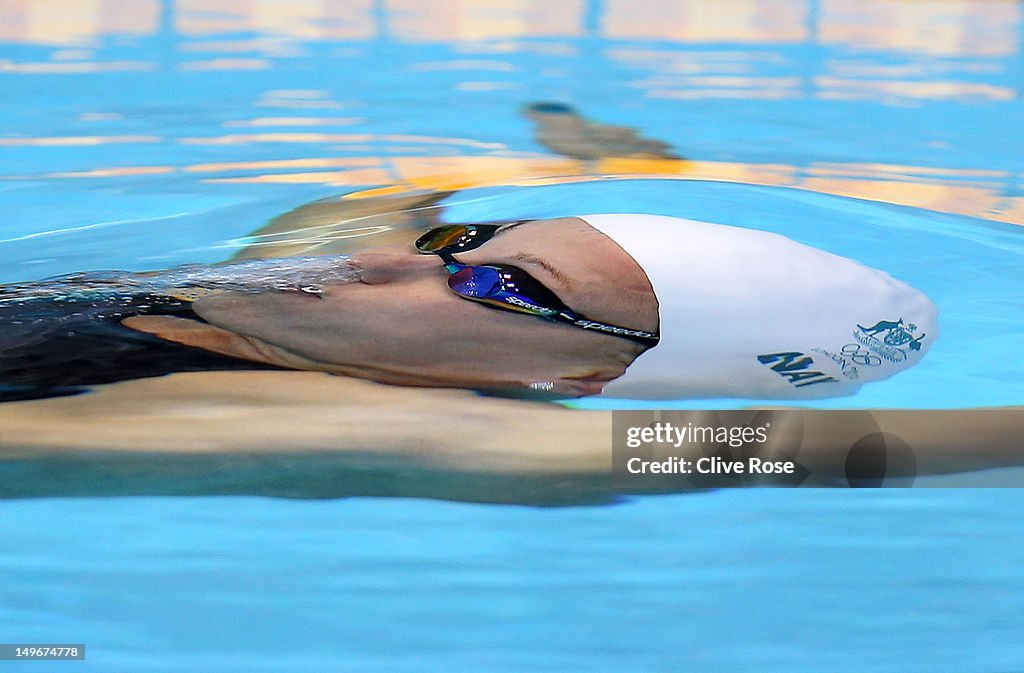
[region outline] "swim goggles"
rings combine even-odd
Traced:
[[[655,333],[621,327],[592,320],[572,311],[548,288],[520,268],[502,264],[472,266],[460,263],[453,257],[454,253],[469,251],[484,244],[507,224],[463,224],[442,226],[429,230],[414,243],[419,253],[439,255],[449,273],[448,287],[461,297],[493,307],[535,315],[547,320],[563,322],[581,328],[628,339],[650,347],[658,344],[659,336]]]

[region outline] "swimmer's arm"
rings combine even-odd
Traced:
[[[85,395],[0,404],[0,497],[241,494],[309,498],[364,496],[419,497],[480,502],[546,504],[608,501],[617,497],[610,484],[610,415],[570,411],[556,405],[481,397],[469,391],[409,388],[313,372],[231,372],[184,373],[99,386]]]
[[[211,494],[222,493],[322,497],[369,495],[443,498],[487,502],[598,502],[616,498],[611,478],[612,412],[571,410],[552,405],[481,397],[466,391],[407,388],[309,372],[208,372],[174,375],[101,386],[87,395],[0,404],[0,467],[13,469],[0,483],[0,498],[50,495]],[[1024,408],[951,411],[804,412],[799,436],[773,425],[771,448],[764,457],[794,455],[816,476],[842,479],[850,446],[867,433],[880,431],[898,436],[913,449],[919,475],[1024,465]],[[792,445],[793,436],[803,437],[798,448]]]
[[[779,455],[793,453],[792,437],[801,437],[797,454],[798,460],[816,474],[843,475],[850,450],[854,444],[868,436],[883,433],[890,436],[887,443],[891,450],[911,452],[917,475],[934,475],[1024,465],[1024,407],[947,410],[873,410],[869,411],[787,410],[799,413],[800,432],[775,426],[772,448]]]

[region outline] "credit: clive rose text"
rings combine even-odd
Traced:
[[[644,426],[633,426],[626,428],[626,446],[633,449],[638,448],[646,444],[679,447],[683,444],[714,444],[736,448],[751,444],[767,442],[770,422],[758,427],[742,426],[727,427],[719,426],[702,426],[689,423],[682,427],[664,421]],[[673,456],[657,460],[632,456],[626,463],[626,470],[632,474],[691,474],[714,475],[767,474],[795,474],[795,462],[785,460],[767,460],[755,457],[737,459],[718,457],[685,458]]]
[[[772,461],[756,458],[728,460],[717,457],[705,457],[693,460],[675,457],[657,461],[634,457],[627,461],[626,467],[630,474],[698,474],[713,475],[736,474],[795,474],[795,465],[793,461]]]

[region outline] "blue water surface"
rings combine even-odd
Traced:
[[[806,0],[752,2],[584,0],[539,6],[529,2],[271,3],[50,0],[7,4],[0,14],[0,283],[89,269],[146,269],[227,259],[266,220],[311,200],[453,170],[459,159],[553,158],[535,138],[520,108],[537,100],[559,100],[604,123],[629,125],[726,175],[731,182],[638,180],[468,190],[450,199],[445,217],[546,216],[580,212],[644,210],[771,230],[883,269],[927,292],[941,308],[943,336],[920,365],[853,398],[818,402],[818,407],[943,407],[1022,404],[1024,160],[1024,3],[1001,0],[898,1]],[[761,489],[633,498],[601,507],[532,508],[396,499],[297,501],[260,498],[57,498],[0,502],[0,642],[76,642],[88,646],[86,662],[4,663],[4,670],[107,672],[454,671],[764,671],[1009,673],[1024,670],[1024,491],[921,489],[865,492]],[[316,160],[356,160],[354,165],[317,166]],[[704,400],[701,407],[747,404]]]
[[[123,671],[369,671],[533,670],[588,671],[864,671],[1015,671],[1024,656],[1024,545],[1018,536],[1021,490],[866,491],[727,491],[698,495],[642,498],[614,507],[551,510],[414,501],[287,502],[246,498],[194,499],[51,500],[5,503],[0,532],[8,542],[0,553],[1,636],[6,640],[87,642],[86,663],[31,665],[42,670]]]

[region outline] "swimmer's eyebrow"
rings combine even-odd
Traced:
[[[522,225],[534,221],[532,220],[521,220],[508,225],[504,226],[496,231],[492,237],[492,240]]]
[[[547,261],[534,255],[527,253],[516,253],[511,257],[518,261],[539,266],[549,273],[555,279],[563,285],[567,287],[571,285],[570,279]]]
[[[565,287],[569,288],[572,284],[570,279],[547,261],[532,254],[520,252],[511,257],[518,261],[538,266],[548,272],[551,276]],[[535,221],[533,220],[522,220],[503,227],[496,231],[492,239],[497,237],[520,226]]]

